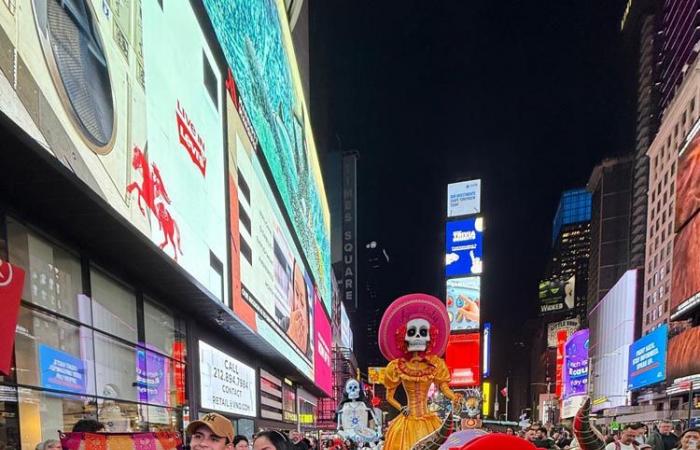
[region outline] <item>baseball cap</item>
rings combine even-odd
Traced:
[[[205,426],[209,428],[213,434],[222,437],[226,437],[231,443],[233,441],[235,433],[233,425],[231,421],[225,417],[217,413],[207,413],[199,420],[193,421],[187,426],[186,431],[188,434],[192,434],[201,426]]]

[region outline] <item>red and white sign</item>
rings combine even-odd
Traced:
[[[176,110],[176,117],[179,137],[179,141],[187,151],[192,161],[198,168],[204,177],[206,174],[206,169],[207,161],[205,153],[205,148],[203,139],[199,136],[193,123],[188,117],[183,107],[178,100]]]
[[[0,372],[9,375],[11,370],[14,340],[20,303],[24,282],[25,274],[24,270],[5,261],[0,260],[0,309],[3,313],[0,316]]]

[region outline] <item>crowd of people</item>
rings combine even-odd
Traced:
[[[671,421],[662,421],[657,425],[650,427],[641,423],[625,425],[619,432],[612,432],[604,436],[606,445],[604,450],[700,450],[700,428],[688,428],[677,434]],[[516,435],[530,442],[537,448],[556,450],[567,450],[579,447],[572,432],[563,428],[549,430],[541,425],[518,431],[508,428],[505,433],[511,435]]]

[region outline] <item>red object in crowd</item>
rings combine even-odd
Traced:
[[[497,433],[494,433],[478,437],[465,445],[459,450],[531,450],[536,448],[532,443],[519,437]]]

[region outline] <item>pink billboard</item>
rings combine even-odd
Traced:
[[[332,343],[332,333],[330,324],[318,295],[316,293],[315,298],[314,317],[315,339],[314,365],[315,379],[316,385],[328,395],[332,395],[332,365],[331,361]]]

